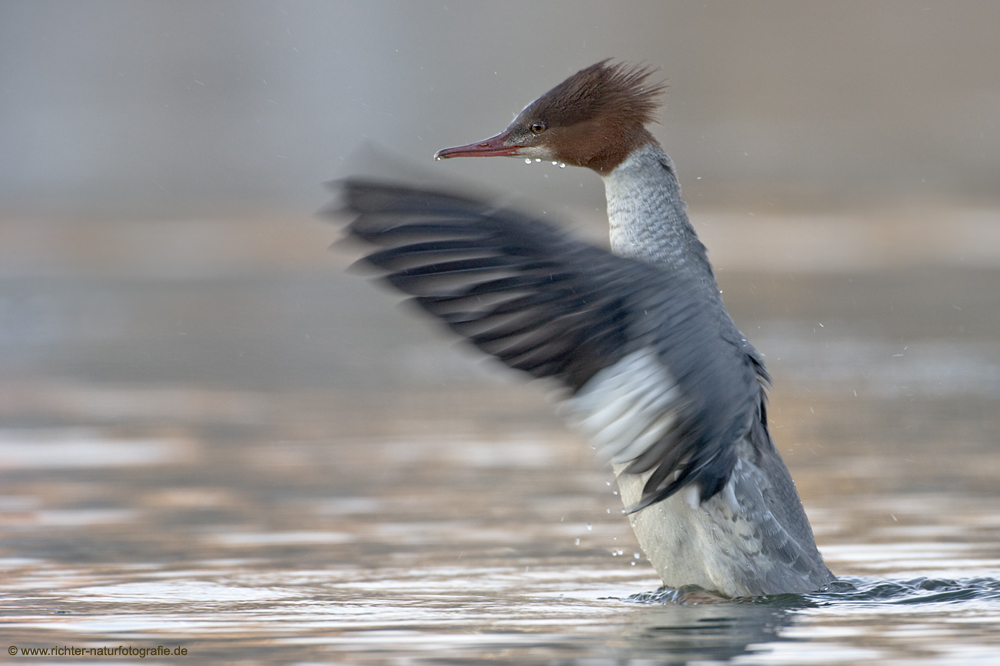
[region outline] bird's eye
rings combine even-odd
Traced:
[[[542,122],[536,122],[531,125],[531,130],[533,134],[540,134],[546,130],[547,128],[546,124]]]

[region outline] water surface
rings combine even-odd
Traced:
[[[4,636],[17,648],[184,647],[190,660],[208,663],[644,663],[827,664],[994,663],[1000,656],[1000,455],[995,434],[1000,430],[1000,270],[912,267],[854,274],[721,273],[725,297],[744,332],[765,354],[776,383],[770,412],[775,439],[794,476],[828,564],[845,582],[824,592],[736,603],[675,603],[640,552],[622,514],[610,472],[552,415],[547,386],[525,383],[443,339],[359,279],[328,271],[170,279],[117,276],[9,276],[0,281],[0,419],[2,617]]]

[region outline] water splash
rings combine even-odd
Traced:
[[[696,586],[686,586],[678,589],[663,587],[655,591],[636,594],[626,597],[623,601],[642,604],[677,604],[686,605],[705,601],[704,596],[716,597],[714,601],[771,605],[789,608],[795,607],[808,608],[822,606],[847,606],[879,604],[904,605],[980,603],[984,601],[994,603],[1000,600],[1000,580],[993,578],[978,578],[951,580],[924,577],[902,581],[895,581],[856,577],[843,577],[815,592],[803,594],[788,594],[730,600],[719,597]]]

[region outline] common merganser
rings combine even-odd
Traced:
[[[433,191],[355,179],[342,182],[346,210],[357,214],[348,232],[381,248],[362,260],[384,273],[384,279],[482,350],[531,375],[554,379],[568,389],[560,410],[612,464],[632,527],[646,556],[668,588],[696,586],[729,598],[815,591],[836,579],[823,562],[794,483],[770,436],[766,416],[768,376],[762,358],[736,327],[725,309],[705,249],[688,220],[673,163],[646,127],[658,107],[663,84],[647,84],[651,69],[605,60],[579,71],[528,105],[502,133],[483,141],[439,151],[435,157],[512,156],[591,168],[605,181],[612,253],[571,238],[556,226],[496,204]]]

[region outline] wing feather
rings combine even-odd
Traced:
[[[611,461],[628,464],[627,473],[651,472],[635,511],[660,501],[686,486],[695,486],[702,502],[724,489],[737,463],[736,445],[755,427],[760,428],[766,378],[760,359],[735,328],[719,301],[706,303],[690,275],[620,257],[568,237],[557,227],[505,207],[450,194],[363,180],[347,180],[339,184],[347,212],[356,215],[347,232],[377,248],[359,262],[375,268],[389,285],[413,297],[415,303],[483,351],[532,376],[555,379],[570,390],[561,412]]]

